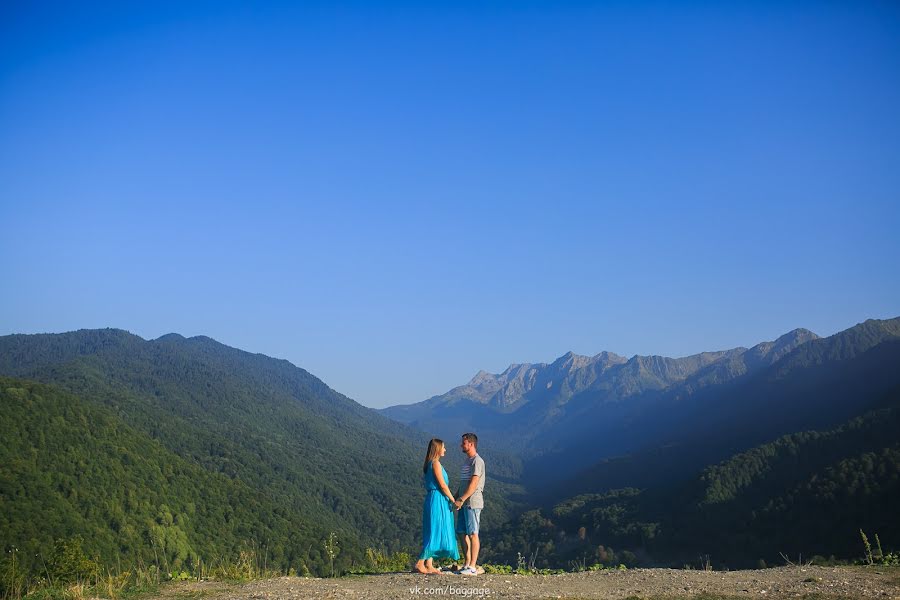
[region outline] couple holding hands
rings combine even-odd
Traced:
[[[476,565],[480,548],[479,531],[480,514],[484,506],[483,493],[485,478],[485,463],[477,452],[477,436],[473,433],[464,433],[462,437],[460,447],[465,456],[461,470],[461,480],[455,496],[450,492],[448,474],[439,461],[446,453],[445,443],[439,439],[430,439],[423,467],[423,481],[426,492],[423,508],[423,549],[415,566],[415,571],[425,574],[450,572],[435,568],[433,558],[450,558],[456,560],[460,558],[456,535],[459,535],[460,545],[465,546],[465,565],[455,573],[462,575],[475,575],[484,572]],[[458,514],[454,529],[454,513]]]

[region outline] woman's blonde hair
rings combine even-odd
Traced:
[[[441,451],[444,446],[444,441],[433,437],[429,442],[423,467],[423,473],[426,473],[429,466],[433,461],[439,459],[441,456]]]

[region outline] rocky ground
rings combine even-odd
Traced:
[[[811,566],[727,572],[656,569],[635,569],[624,571],[604,571],[555,575],[482,575],[471,577],[452,575],[421,575],[402,573],[323,579],[287,577],[236,584],[210,581],[172,584],[163,588],[157,597],[161,600],[197,599],[210,600],[265,600],[319,598],[328,599],[381,599],[442,597],[447,598],[573,599],[682,598],[710,600],[714,597],[770,599],[775,598],[805,598],[809,600],[828,600],[842,598],[869,598],[900,600],[900,568],[826,567]]]

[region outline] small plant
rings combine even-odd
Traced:
[[[586,563],[586,558],[583,555],[581,559],[575,559],[569,562],[572,572],[583,572],[588,570]]]
[[[396,552],[390,553],[382,549],[366,548],[366,562],[362,567],[352,569],[350,572],[354,574],[390,573],[408,571],[412,562],[411,555],[407,552]]]
[[[144,566],[143,561],[139,561],[139,565],[135,570],[135,587],[150,589],[159,584],[159,572],[155,565]]]
[[[238,569],[240,576],[245,579],[254,579],[256,574],[255,565],[255,555],[249,550],[242,550],[239,554]]]
[[[69,600],[83,600],[85,597],[85,584],[82,582],[78,582],[70,585],[66,590],[65,597]]]
[[[331,568],[331,576],[335,577],[334,564],[334,560],[339,553],[340,550],[336,533],[332,531],[325,540],[323,544],[326,555],[329,557]]]
[[[536,562],[539,550],[540,549],[536,547],[534,551],[529,558],[529,565],[528,563],[529,570],[533,572],[537,570],[536,566]]]
[[[884,553],[878,534],[875,534],[876,546],[876,553],[873,553],[869,539],[861,528],[860,533],[863,543],[865,551],[864,559],[867,565],[894,566],[900,565],[900,554],[893,552]]]
[[[868,565],[873,565],[874,561],[872,553],[871,546],[868,539],[866,535],[862,529],[859,530],[864,545],[865,551],[865,558]]]
[[[880,564],[887,566],[900,566],[900,553],[890,552],[884,555],[880,561]]]
[[[268,576],[268,572],[264,570],[260,564],[260,556],[255,546],[243,549],[239,552],[237,560],[218,558],[212,563],[208,563],[204,572],[207,577],[219,578],[228,580],[243,581],[258,579]],[[193,578],[189,571],[175,571],[166,574],[166,579],[175,580],[182,580]]]
[[[100,566],[97,560],[88,557],[82,548],[83,540],[79,535],[69,539],[56,541],[53,552],[50,557],[48,574],[52,584],[69,583],[82,583],[96,580],[100,572]]]
[[[482,566],[487,574],[512,574],[514,571],[513,567],[509,565],[501,565],[483,564]]]
[[[128,570],[117,575],[113,575],[108,569],[106,576],[102,581],[102,587],[108,597],[114,600],[118,597],[128,584],[131,574]]]
[[[525,557],[520,553],[522,552],[517,552],[517,563],[515,571],[520,573],[527,572],[528,570],[526,563]]]
[[[18,548],[13,548],[7,552],[7,558],[2,565],[2,581],[0,581],[0,592],[3,598],[21,598],[25,587],[25,575],[19,565],[18,552]]]
[[[807,567],[811,566],[813,561],[811,560],[804,563],[802,558],[802,554],[798,554],[798,560],[795,564],[788,556],[783,553],[780,553],[781,556],[785,561],[788,566],[797,567]]]

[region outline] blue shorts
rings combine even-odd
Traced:
[[[461,534],[470,535],[479,533],[481,508],[473,508],[464,505],[458,512],[456,528],[456,533]]]

